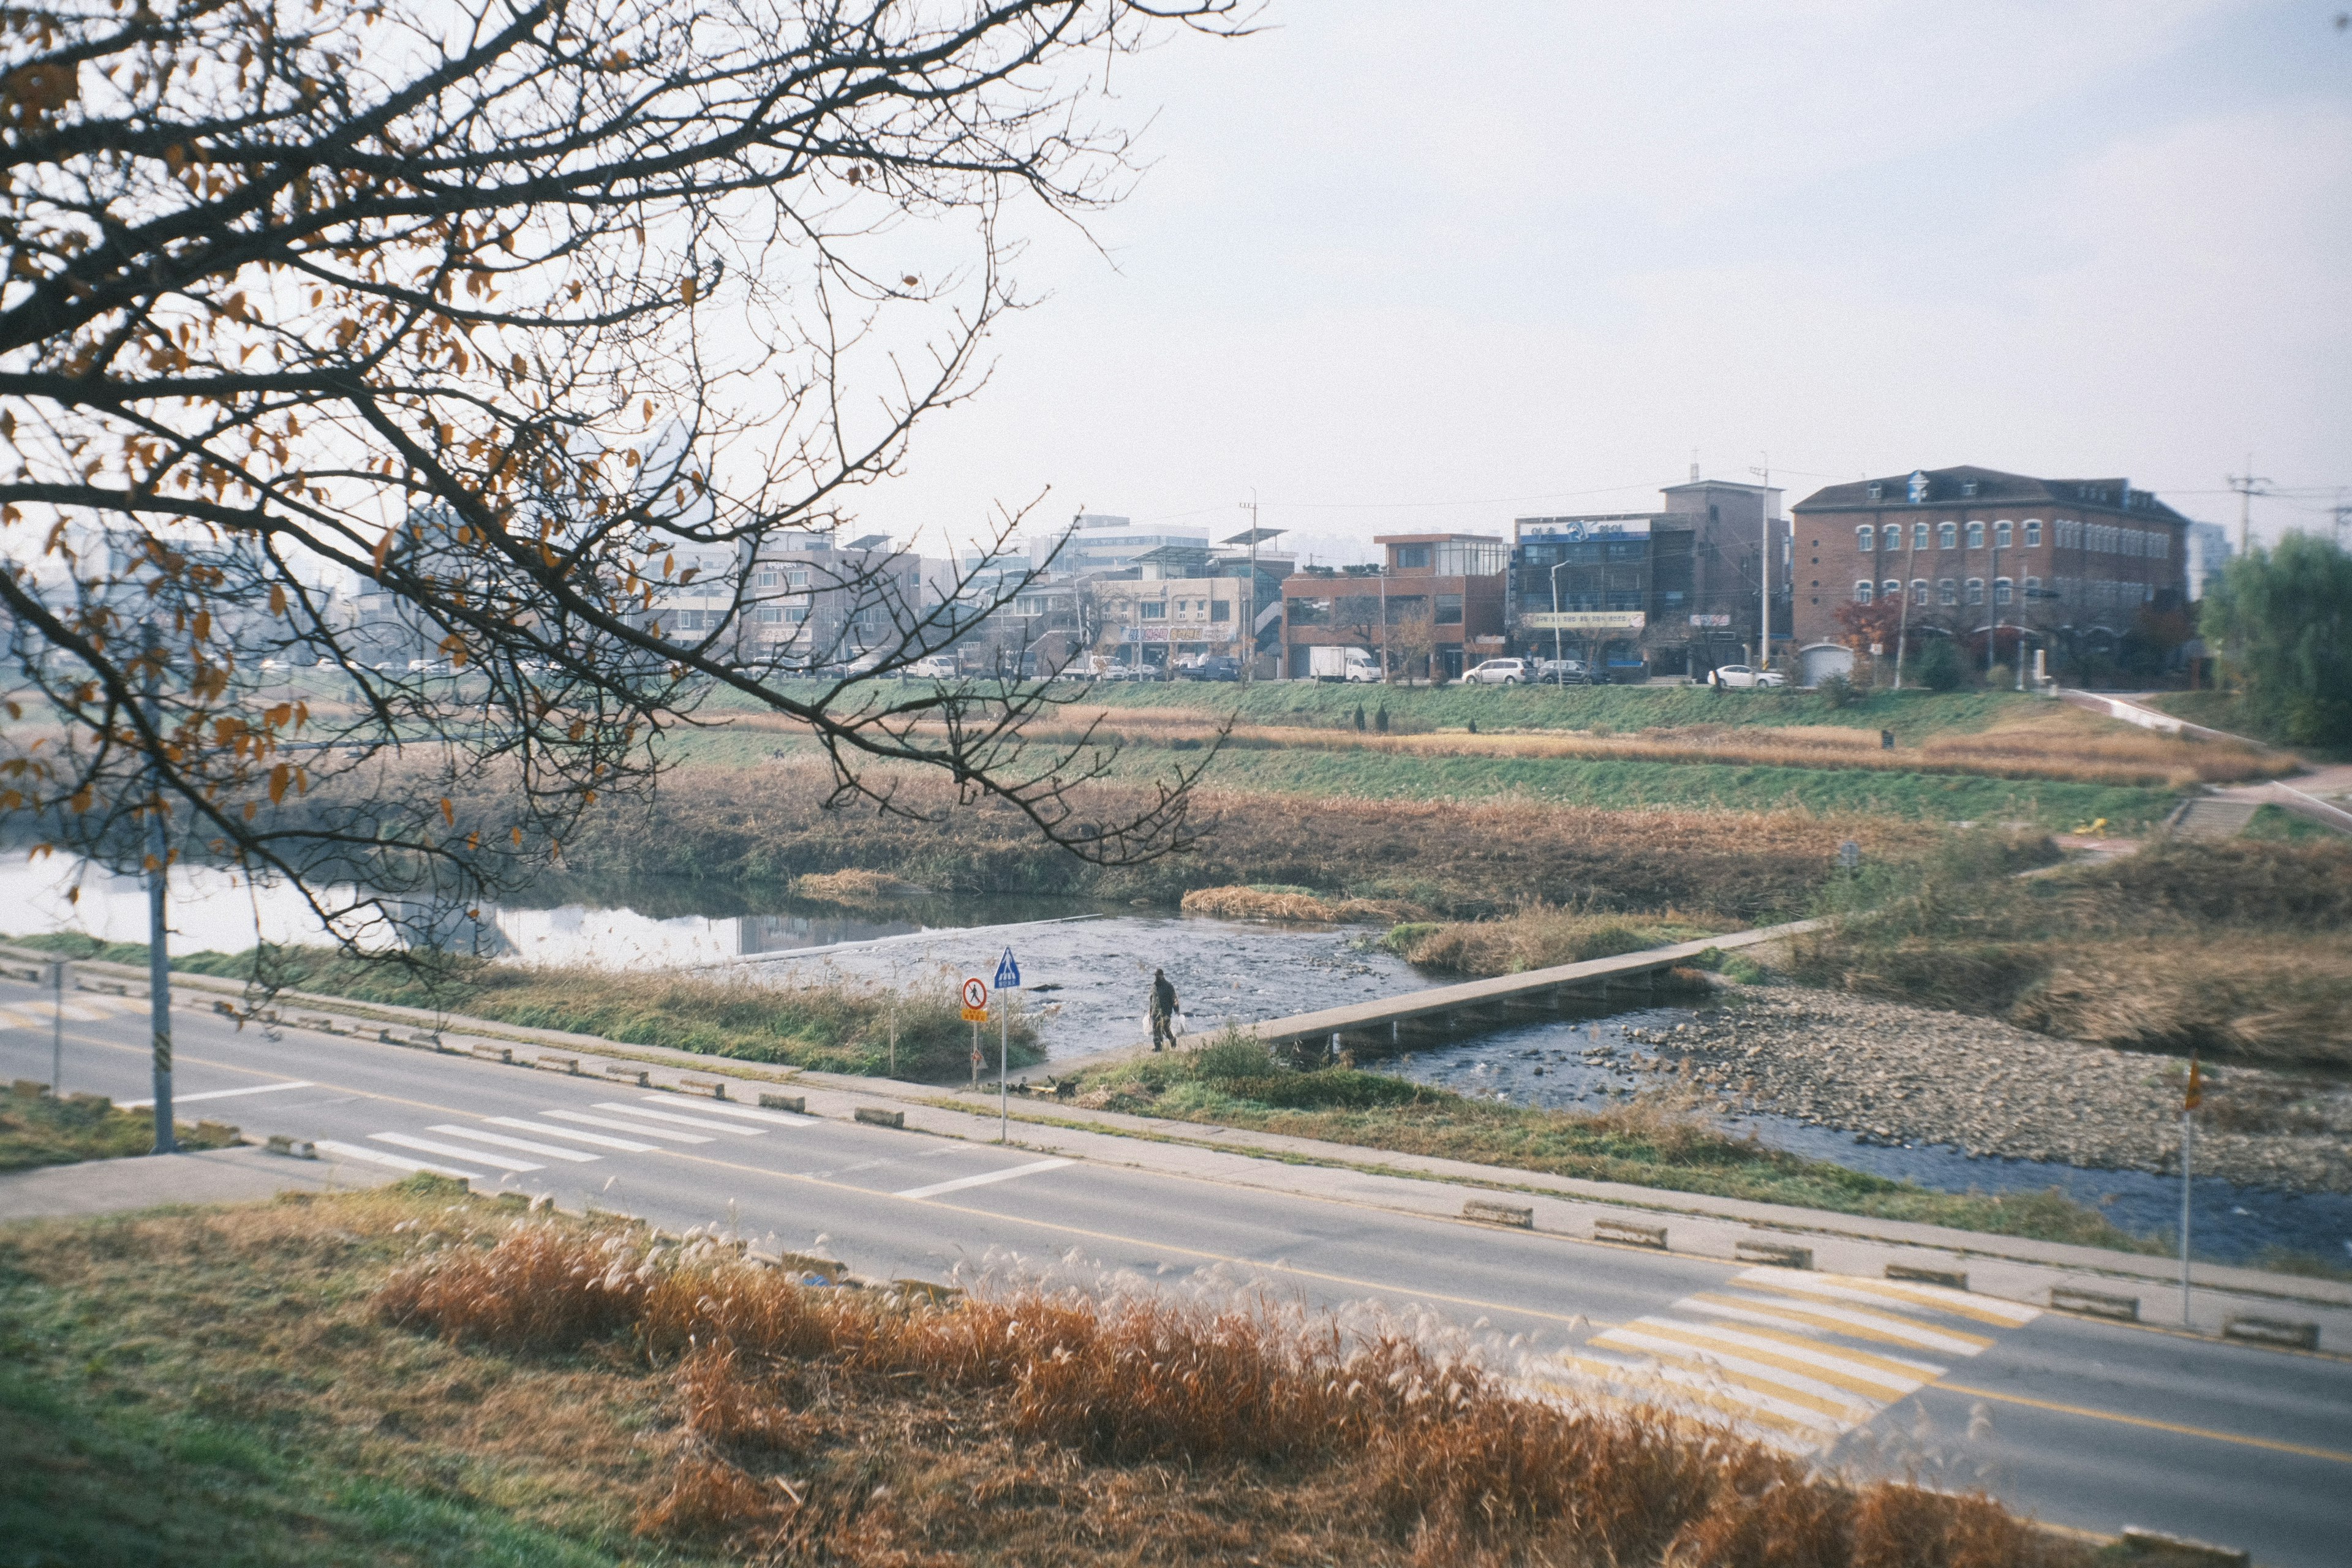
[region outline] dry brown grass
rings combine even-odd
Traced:
[[[2280,776],[2300,765],[2291,754],[2229,742],[2193,742],[2153,733],[2116,734],[2072,721],[2074,712],[2011,724],[1980,733],[1940,735],[1884,750],[1876,731],[1848,726],[1675,725],[1631,731],[1450,730],[1390,733],[1288,724],[1224,725],[1213,713],[1197,710],[1105,708],[1059,710],[1023,730],[1034,742],[1069,745],[1090,740],[1134,747],[1204,746],[1223,734],[1228,746],[1251,749],[1364,752],[1424,756],[1606,760],[1940,773],[2163,788]],[[785,721],[746,717],[740,723],[789,733],[797,728]]]
[[[1710,933],[1706,926],[1673,912],[1638,919],[1533,904],[1493,921],[1432,925],[1402,924],[1391,932],[1386,945],[1416,966],[1450,973],[1484,976],[1515,973],[1621,954],[1696,939]]]
[[[1329,923],[1394,922],[1413,919],[1424,912],[1412,905],[1397,901],[1324,897],[1314,894],[1242,886],[1192,889],[1184,895],[1180,905],[1183,912],[1223,919]]]
[[[1833,868],[1839,842],[1853,838],[1874,860],[1911,861],[1941,839],[1940,827],[1885,816],[1666,809],[1630,811],[1507,799],[1472,805],[1201,791],[1196,806],[1212,831],[1192,850],[1137,867],[1097,868],[1042,843],[1026,819],[1006,806],[957,805],[950,784],[913,773],[895,778],[900,802],[939,821],[821,809],[831,784],[821,768],[796,764],[749,770],[698,768],[671,773],[650,810],[615,810],[565,850],[575,872],[595,876],[681,876],[719,881],[777,879],[846,868],[876,869],[948,891],[1147,897],[1173,903],[1198,888],[1262,885],[1307,887],[1339,896],[1404,902],[1455,919],[1507,912],[1530,900],[1602,910],[1681,909],[1736,921],[1806,906]],[[1081,804],[1108,816],[1142,808],[1153,798],[1148,790],[1109,784],[1087,793]]]
[[[864,869],[853,868],[831,873],[814,873],[794,878],[789,886],[793,897],[855,908],[878,900],[900,899],[921,894],[926,889],[887,874]]]
[[[475,1340],[549,1355],[579,1352],[593,1335],[625,1335],[669,1373],[681,1419],[667,1486],[639,1510],[641,1532],[792,1560],[946,1563],[992,1546],[1024,1502],[1062,1503],[1085,1479],[1030,1453],[962,1498],[897,1497],[865,1471],[845,1479],[817,1459],[861,1415],[851,1384],[916,1385],[975,1396],[982,1423],[1020,1444],[1048,1446],[1095,1468],[1156,1465],[1168,1493],[1243,1479],[1268,1513],[1306,1502],[1328,1512],[1286,1518],[1289,1534],[1314,1537],[1319,1559],[1428,1563],[1584,1563],[1898,1568],[1998,1568],[2084,1563],[2086,1553],[2039,1533],[1990,1501],[1885,1483],[1849,1487],[1735,1434],[1658,1416],[1530,1400],[1479,1358],[1438,1352],[1407,1332],[1354,1332],[1255,1300],[1217,1305],[1028,1289],[944,1306],[877,1293],[808,1289],[705,1243],[682,1248],[545,1223],[519,1226],[488,1249],[452,1248],[394,1277],[375,1297],[380,1316],[459,1342]],[[1158,1520],[1141,1511],[1067,1520],[1055,1561],[1128,1561]],[[791,1407],[819,1374],[831,1377],[831,1414],[820,1421]],[[1241,1540],[1222,1539],[1225,1551],[1286,1544],[1261,1516]],[[1196,1522],[1147,1556],[1184,1561],[1203,1531]],[[552,1293],[544,1309],[508,1300],[515,1291]]]

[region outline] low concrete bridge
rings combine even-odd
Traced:
[[[1417,990],[1388,998],[1236,1026],[1241,1032],[1277,1048],[1305,1046],[1333,1054],[1351,1048],[1371,1054],[1405,1049],[1427,1038],[1504,1025],[1517,1017],[1552,1012],[1565,1000],[1654,988],[1657,976],[1711,950],[1729,952],[1812,931],[1823,922],[1802,921],[1538,970]],[[1148,1052],[1148,1042],[1051,1063],[1058,1074],[1103,1067]],[[1194,1031],[1179,1038],[1180,1049],[1209,1045],[1216,1035]]]

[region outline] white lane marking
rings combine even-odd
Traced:
[[[902,1198],[920,1199],[950,1192],[1044,1172],[1073,1164],[1075,1161],[1066,1158],[1050,1158],[1018,1166],[954,1179],[895,1194]]]
[[[785,1126],[803,1126],[815,1124],[818,1119],[807,1116],[761,1109],[757,1110],[725,1102],[714,1102],[707,1106],[698,1105],[698,1112],[706,1112]],[[643,1102],[647,1105],[664,1106],[674,1104],[675,1100],[646,1098]]]
[[[329,1140],[315,1140],[313,1149],[346,1157],[413,1172],[423,1172],[469,1180],[484,1180],[481,1173],[412,1159],[359,1146]]]
[[[466,1159],[511,1172],[520,1173],[545,1169],[543,1165],[506,1156],[396,1132],[378,1132],[367,1135],[373,1141]]]
[[[174,1106],[185,1103],[315,1087],[310,1080],[291,1080],[257,1086],[173,1096]],[[150,1099],[116,1102],[121,1110],[151,1108],[154,1102]]]
[[[546,1117],[650,1137],[657,1137],[683,1143],[708,1143],[715,1141],[709,1138],[640,1122],[625,1121],[613,1118],[560,1110],[551,1110],[540,1113]]]
[[[764,1129],[744,1127],[728,1122],[615,1102],[596,1102],[596,1109],[663,1122],[723,1132],[736,1136],[763,1136]]]
[[[427,1127],[426,1131],[450,1135],[572,1163],[593,1163],[601,1157],[582,1152],[485,1131],[457,1124],[438,1124]]]
[[[1926,1306],[1979,1320],[1989,1315],[2011,1325],[2022,1325],[2041,1316],[2041,1309],[1943,1288],[1903,1282],[1892,1283],[1832,1276],[1816,1278],[1783,1268],[1759,1268],[1738,1276],[1738,1283],[1765,1286],[1788,1292],[1853,1301],[1874,1307]]]
[[[492,1124],[514,1128],[541,1135],[564,1138],[598,1147],[630,1152],[656,1152],[661,1145],[635,1142],[570,1129],[549,1126],[519,1117],[499,1116],[486,1119]]]

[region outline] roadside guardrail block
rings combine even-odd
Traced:
[[[649,1076],[645,1068],[631,1064],[609,1063],[603,1068],[605,1076],[632,1082],[638,1087],[649,1087]]]
[[[1595,1239],[1644,1247],[1664,1250],[1668,1247],[1667,1227],[1664,1225],[1603,1216],[1594,1220],[1593,1229]]]
[[[541,1068],[576,1076],[579,1072],[579,1061],[577,1058],[549,1055],[541,1055],[536,1059],[536,1066]]]
[[[512,1051],[508,1047],[478,1042],[470,1047],[470,1054],[476,1058],[502,1064],[512,1064]]]
[[[1465,1201],[1461,1216],[1466,1220],[1520,1228],[1532,1228],[1533,1211],[1531,1206],[1515,1205],[1494,1201],[1475,1198]]]
[[[2128,1551],[2155,1559],[2168,1568],[2251,1568],[2252,1561],[2250,1552],[2137,1527],[2127,1527],[2121,1534],[2121,1542]]]
[[[858,1122],[894,1129],[904,1130],[904,1110],[886,1110],[876,1107],[859,1106],[854,1110],[854,1120]]]
[[[299,1139],[285,1134],[272,1134],[267,1139],[266,1148],[268,1152],[294,1158],[310,1160],[317,1158],[316,1148],[310,1141]]]
[[[1811,1271],[1813,1266],[1813,1255],[1811,1248],[1780,1242],[1744,1239],[1736,1242],[1735,1256],[1740,1260]]]
[[[2222,1332],[2224,1337],[2252,1342],[2315,1351],[2319,1342],[2319,1325],[2313,1323],[2250,1315],[2232,1315],[2225,1318]]]
[[[805,1096],[789,1096],[762,1091],[757,1095],[757,1102],[760,1108],[782,1110],[797,1114],[805,1114]]]
[[[1962,1291],[1969,1290],[1969,1276],[1965,1271],[1936,1268],[1929,1266],[1897,1263],[1889,1263],[1885,1266],[1884,1277],[1888,1279],[1930,1284]]]
[[[727,1096],[725,1081],[720,1079],[681,1076],[678,1081],[679,1087],[683,1091],[702,1094],[719,1100],[725,1100]]]
[[[2053,1310],[2069,1311],[2127,1321],[2138,1321],[2140,1302],[2137,1296],[2124,1296],[2078,1288],[2053,1286],[2050,1291],[2050,1305]]]

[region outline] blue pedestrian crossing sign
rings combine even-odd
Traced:
[[[1019,968],[1009,945],[1004,951],[995,973],[994,987],[999,990],[1020,988],[1022,984]]]

